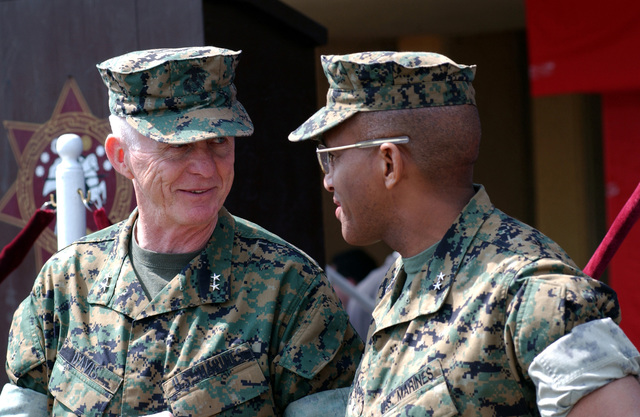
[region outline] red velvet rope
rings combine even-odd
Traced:
[[[93,211],[93,218],[98,230],[100,230],[109,226],[112,224],[108,218],[104,209],[104,208],[101,207]]]
[[[0,283],[14,270],[17,268],[24,259],[36,240],[42,232],[56,216],[55,211],[50,209],[38,209],[31,217],[26,225],[20,232],[0,253]]]
[[[637,220],[640,215],[640,182],[632,194],[616,217],[605,237],[584,269],[586,274],[598,280],[617,250]]]
[[[56,216],[55,210],[51,209],[38,209],[32,216],[24,227],[20,232],[8,245],[4,247],[0,253],[0,283],[2,283],[6,277],[18,267],[42,232],[51,222]],[[93,217],[96,225],[99,230],[112,225],[103,207],[93,211]]]

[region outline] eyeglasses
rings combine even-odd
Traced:
[[[410,140],[408,136],[398,136],[400,137],[372,139],[359,142],[349,145],[340,146],[328,148],[321,144],[317,146],[316,152],[319,163],[324,174],[327,175],[333,165],[334,155],[329,152],[344,150],[352,148],[356,148],[361,149],[379,146],[385,143],[396,143],[394,144],[406,143]]]

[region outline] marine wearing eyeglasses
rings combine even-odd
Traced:
[[[636,415],[640,406],[640,385],[631,374],[638,375],[638,352],[617,326],[621,316],[614,291],[607,286],[584,275],[560,247],[537,230],[510,217],[493,206],[484,187],[473,183],[473,167],[478,157],[481,131],[473,85],[476,69],[435,53],[381,51],[322,57],[322,66],[329,83],[326,105],[288,136],[291,141],[318,140],[317,154],[324,174],[323,185],[332,194],[344,239],[350,244],[365,245],[381,240],[401,254],[381,284],[363,358],[346,406],[346,416],[537,416],[587,415],[581,413],[603,411],[603,415]]]

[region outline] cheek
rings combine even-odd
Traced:
[[[341,203],[346,206],[347,210],[367,213],[374,210],[377,206],[377,197],[381,191],[377,188],[373,182],[373,177],[364,171],[354,171],[348,176],[341,176],[338,185],[335,187],[341,199]]]
[[[233,182],[234,176],[234,159],[232,154],[230,157],[223,158],[216,161],[216,170],[218,174],[221,178],[223,182],[228,184],[228,187]]]
[[[342,166],[334,171],[333,180],[334,186],[341,196],[346,197],[348,196],[351,199],[358,198],[364,194],[362,187],[366,186],[366,184],[363,180],[362,176],[363,173],[358,171],[354,166]]]
[[[230,188],[234,180],[234,171],[233,167],[232,167],[228,175],[227,181],[228,183],[228,187]]]
[[[179,175],[178,169],[173,168],[163,161],[151,161],[146,158],[137,158],[136,160],[132,160],[132,171],[136,179],[145,189],[150,190],[168,185]]]
[[[136,159],[138,160],[133,161],[132,170],[137,179],[143,182],[147,182],[155,176],[154,174],[157,170],[155,163],[140,159]]]

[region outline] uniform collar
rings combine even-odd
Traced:
[[[405,322],[410,321],[419,316],[432,314],[441,309],[454,282],[464,256],[478,231],[494,208],[483,186],[477,185],[475,194],[462,211],[440,241],[433,256],[420,273],[416,276],[407,292],[401,293],[406,275],[402,267],[402,261],[400,257],[387,274],[382,284],[384,291],[380,300],[373,313],[376,328],[374,332]]]
[[[104,306],[135,319],[206,304],[222,303],[230,299],[231,263],[235,223],[232,216],[223,208],[219,213],[216,227],[204,250],[190,262],[181,273],[175,276],[150,303],[145,295],[130,262],[128,250],[134,224],[138,214],[137,208],[127,220],[120,224],[111,252],[107,256],[106,268],[98,272],[98,277],[90,289],[88,299],[90,303]]]

